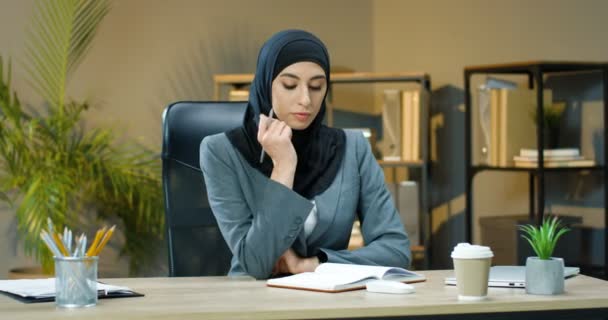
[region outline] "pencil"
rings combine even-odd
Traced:
[[[55,242],[56,245],[61,252],[64,256],[68,256],[70,255],[67,251],[62,241],[59,237],[57,233],[53,232],[52,233],[52,237]]]
[[[95,252],[98,245],[101,239],[102,234],[105,234],[106,228],[107,227],[103,227],[103,228],[97,231],[94,239],[86,253],[86,256],[90,256]]]
[[[105,246],[111,237],[115,229],[115,225],[107,231],[104,236],[100,243],[95,250],[93,254],[93,256],[98,256],[101,251]]]

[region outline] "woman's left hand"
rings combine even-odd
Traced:
[[[307,258],[303,258],[298,256],[293,249],[289,248],[279,259],[275,265],[274,271],[277,273],[287,273],[296,274],[304,272],[313,272],[319,264],[318,258],[315,256]]]

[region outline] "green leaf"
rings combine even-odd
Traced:
[[[540,259],[550,259],[552,255],[558,239],[570,229],[562,227],[558,217],[546,217],[540,227],[528,225],[519,226],[519,229],[523,232],[522,237],[526,239]]]

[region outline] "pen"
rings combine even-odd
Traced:
[[[262,149],[260,157],[260,163],[264,162],[263,161],[265,152],[263,148]],[[272,119],[274,112],[273,114],[273,110],[272,107],[269,113],[268,118],[271,118]]]

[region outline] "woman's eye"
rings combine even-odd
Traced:
[[[288,90],[292,90],[296,88],[296,85],[291,85],[283,84],[284,88]]]
[[[310,90],[317,91],[319,91],[323,88],[320,86],[309,86]]]

